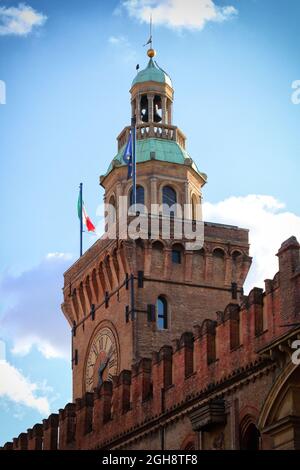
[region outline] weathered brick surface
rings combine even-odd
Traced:
[[[282,326],[282,300],[287,292],[282,292],[280,280],[284,278],[289,279],[283,286],[296,297],[294,281],[299,271],[297,265],[293,268],[286,262],[280,264],[281,269],[274,279],[266,281],[266,290],[253,289],[247,297],[243,297],[239,307],[236,303],[231,303],[224,309],[216,314],[214,321],[206,321],[181,335],[146,359],[142,359],[129,370],[122,372],[113,384],[106,382],[92,394],[86,394],[59,412],[59,443],[53,441],[56,431],[57,422],[52,414],[42,425],[37,425],[14,440],[12,445],[14,449],[36,449],[43,448],[78,449],[102,448],[121,449],[180,449],[184,448],[237,449],[241,444],[241,435],[245,434],[249,421],[261,427],[261,448],[297,448],[299,442],[294,439],[285,444],[280,443],[281,435],[274,433],[274,426],[280,426],[279,416],[288,408],[278,400],[274,388],[278,381],[283,384],[283,377],[292,366],[285,354],[293,338],[297,338],[299,329],[295,326]],[[217,398],[224,401],[224,412],[219,421],[205,421],[201,433],[195,431],[190,417],[194,410],[201,410],[203,406],[210,406]],[[266,405],[274,395],[274,405],[283,407],[277,419],[273,411],[264,419]],[[289,303],[283,315],[287,324],[297,316],[294,304]],[[300,383],[295,375],[292,387],[296,390]],[[50,424],[53,430],[50,444],[48,431]],[[215,360],[209,360],[212,351],[215,347]],[[294,413],[300,412],[295,401]],[[8,443],[3,448],[10,448],[12,443]],[[294,263],[292,255],[289,263]]]

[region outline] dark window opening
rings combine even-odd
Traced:
[[[167,206],[169,209],[177,203],[177,196],[175,191],[172,187],[168,186],[165,186],[163,189],[163,205]],[[170,211],[170,214],[174,216],[174,211]]]
[[[242,439],[241,448],[243,450],[259,450],[260,448],[260,434],[256,426],[252,423],[247,427],[247,428],[244,435]]]
[[[154,98],[154,122],[156,123],[160,123],[162,120],[162,101],[160,96],[158,95],[157,94]]]
[[[137,186],[136,191],[136,201],[137,205],[144,205],[145,203],[145,199],[144,188],[141,186]],[[130,195],[130,206],[131,208],[134,204],[133,197],[133,191],[131,188]]]
[[[173,249],[172,252],[172,262],[175,264],[181,264],[181,251],[177,249]]]
[[[140,104],[141,114],[141,121],[145,123],[148,123],[149,119],[148,99],[147,96],[147,95],[143,95],[141,98]]]
[[[163,330],[168,328],[168,311],[167,302],[165,298],[163,297],[159,297],[157,301],[157,325],[158,329]]]

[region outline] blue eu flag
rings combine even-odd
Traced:
[[[128,176],[127,178],[128,180],[132,178],[133,176],[133,161],[132,142],[132,134],[130,134],[128,141],[126,145],[125,152],[124,150],[123,160],[128,167]]]

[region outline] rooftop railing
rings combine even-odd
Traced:
[[[142,123],[137,125],[136,130],[136,136],[137,140],[141,140],[149,138],[155,138],[177,142],[184,150],[185,148],[186,137],[184,134],[178,127],[170,125],[165,124],[147,123]],[[129,136],[130,131],[130,127],[126,126],[117,138],[118,142],[118,151],[127,143]]]

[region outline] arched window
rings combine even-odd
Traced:
[[[149,119],[149,111],[148,100],[147,95],[142,95],[140,102],[140,107],[141,113],[140,117],[143,123],[148,123]]]
[[[144,205],[145,203],[145,194],[143,186],[137,186],[136,191],[136,203],[140,205]],[[133,189],[131,189],[130,194],[130,207],[134,205],[133,196]]]
[[[181,251],[177,249],[173,249],[172,252],[172,260],[173,264],[181,264]]]
[[[172,248],[172,263],[175,264],[181,264],[182,262],[182,246],[177,244],[174,244]]]
[[[163,330],[168,328],[168,307],[166,299],[163,296],[158,297],[156,308],[157,306],[157,325],[158,329]]]
[[[168,186],[165,186],[163,189],[163,195],[162,199],[163,205],[165,205],[169,208],[176,204],[177,202],[177,196],[175,191],[172,187]],[[172,214],[174,215],[174,213],[172,210]]]
[[[160,123],[162,120],[162,100],[160,96],[158,95],[157,94],[154,98],[154,104],[153,102],[154,108],[154,122],[156,123]]]
[[[165,204],[169,206],[170,207],[175,204],[177,203],[177,198],[175,190],[171,187],[169,186],[165,186],[163,189],[163,204]]]
[[[244,432],[244,433],[241,440],[241,449],[244,450],[259,450],[260,448],[260,435],[259,431],[255,425],[254,423],[250,423]]]

